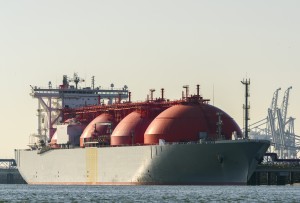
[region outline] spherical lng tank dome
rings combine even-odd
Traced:
[[[101,125],[101,123],[110,122],[114,123],[114,121],[113,116],[107,113],[102,113],[102,114],[98,116],[88,124],[86,128],[84,130],[80,138],[80,145],[82,148],[84,141],[85,138],[89,138],[93,137],[94,133],[97,132],[97,134],[107,134],[107,130],[108,126],[106,125]]]
[[[199,141],[199,134],[206,134],[208,139],[213,140],[217,138],[217,127],[218,117],[217,113],[222,113],[221,119],[223,123],[222,128],[222,135],[224,135],[226,139],[231,139],[232,134],[234,131],[241,136],[241,131],[239,127],[235,121],[227,114],[223,111],[215,107],[208,104],[202,104],[198,105],[176,105],[169,108],[164,111],[157,116],[152,122],[147,129],[144,136],[144,144],[155,144],[159,142],[159,139],[163,139],[167,142],[180,142]]]
[[[111,145],[124,145],[139,144],[143,144],[144,142],[144,134],[151,121],[150,119],[142,116],[141,113],[134,111],[126,116],[116,127],[113,132],[111,136]]]

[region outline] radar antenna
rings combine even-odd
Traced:
[[[78,89],[78,85],[80,82],[84,82],[85,80],[79,77],[77,73],[74,73],[73,78],[72,78],[67,81],[72,82],[76,83],[75,84],[76,89]]]

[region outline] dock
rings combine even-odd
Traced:
[[[263,160],[261,164],[259,164],[252,176],[248,182],[248,185],[287,185],[300,184],[300,159],[279,159],[275,153],[266,153],[264,157],[264,162]]]
[[[26,183],[20,174],[18,170],[14,159],[0,159],[0,184],[26,184]]]

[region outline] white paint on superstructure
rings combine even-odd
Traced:
[[[124,100],[128,100],[128,88],[125,84],[123,88],[115,88],[112,85],[111,88],[104,89],[99,87],[95,87],[93,81],[93,87],[86,87],[82,88],[77,85],[82,81],[75,72],[73,78],[68,78],[65,74],[63,77],[63,84],[56,88],[53,88],[51,82],[49,82],[49,86],[47,88],[43,88],[35,86],[31,86],[32,90],[31,95],[34,98],[38,99],[38,132],[30,136],[36,139],[30,139],[31,141],[30,145],[33,145],[33,143],[37,143],[42,139],[46,144],[51,139],[54,134],[56,130],[55,125],[62,123],[62,117],[61,110],[64,108],[78,108],[88,106],[99,105],[103,104],[100,102],[107,99],[110,104],[119,99]],[[70,82],[74,82],[76,86],[68,84]]]

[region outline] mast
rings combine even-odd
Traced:
[[[250,120],[249,116],[249,112],[250,106],[248,102],[248,97],[250,96],[249,91],[250,79],[247,79],[240,82],[244,85],[245,85],[245,104],[243,105],[244,113],[244,126],[245,138],[248,139],[248,134],[249,130],[248,125],[248,121]]]

